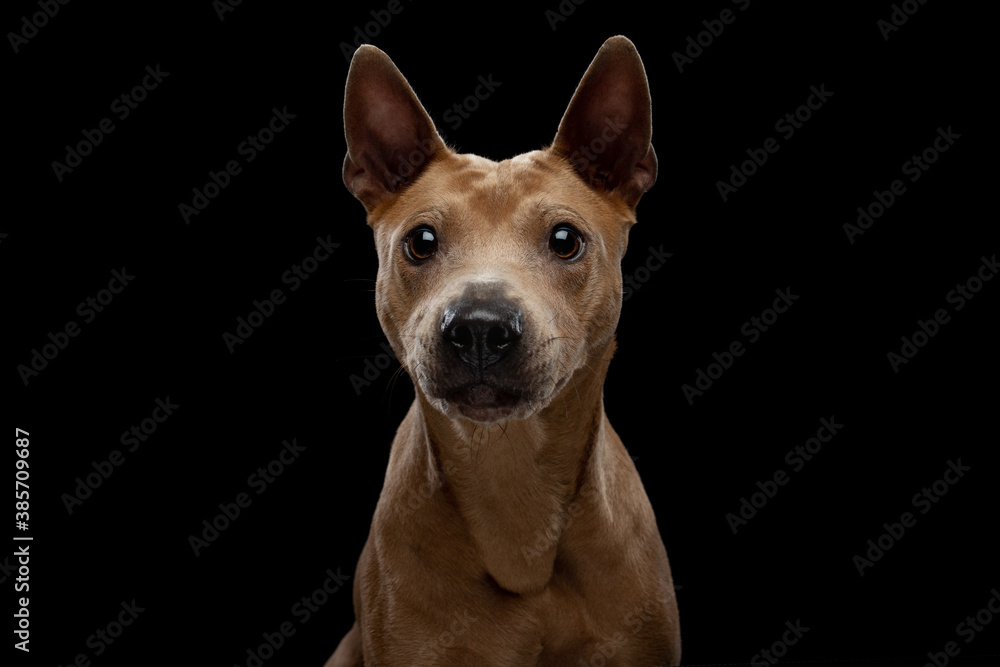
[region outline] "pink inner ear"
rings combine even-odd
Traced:
[[[634,82],[625,77],[616,77],[604,75],[596,82],[590,95],[589,106],[599,111],[604,115],[615,115],[630,119],[635,111],[634,97],[636,93]]]
[[[356,53],[348,78],[345,102],[345,133],[348,145],[348,159],[345,163],[344,177],[348,186],[365,204],[376,203],[397,190],[400,184],[413,179],[432,157],[445,148],[429,117],[403,77],[386,55],[374,47],[363,46]],[[419,150],[419,159],[410,160],[408,156]]]
[[[347,121],[347,132],[349,148],[356,146],[363,152],[371,153],[374,146],[361,144],[379,143],[383,149],[401,145],[405,142],[407,131],[413,134],[410,118],[413,114],[412,105],[407,103],[404,91],[399,90],[401,82],[385,76],[380,72],[376,75],[362,80],[347,101],[351,116]],[[374,151],[381,154],[383,150]]]
[[[412,122],[402,114],[407,110],[405,105],[399,104],[397,99],[375,98],[369,106],[365,121],[365,140],[370,143],[369,151],[381,156],[385,164],[381,166],[389,166],[396,154],[405,149],[408,139],[412,146],[412,138],[417,136],[417,132],[413,127]]]
[[[582,178],[594,187],[615,192],[626,201],[636,202],[640,194],[652,186],[656,174],[655,156],[650,151],[651,119],[649,91],[641,61],[631,42],[623,37],[609,39],[595,57],[580,83],[561,122],[552,149],[568,157]]]

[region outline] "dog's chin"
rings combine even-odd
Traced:
[[[528,393],[508,388],[503,389],[482,383],[468,385],[444,392],[442,396],[431,399],[431,403],[446,416],[450,418],[459,418],[482,424],[490,424],[525,419],[529,417],[539,409],[539,403]]]
[[[509,421],[518,410],[523,401],[519,395],[483,384],[474,384],[451,393],[447,400],[467,419],[478,422],[486,422]]]
[[[573,375],[552,376],[552,363],[529,372],[508,373],[503,377],[469,378],[458,381],[448,373],[439,374],[423,372],[415,373],[414,380],[431,406],[448,418],[465,420],[484,425],[527,419],[547,408],[568,383]]]

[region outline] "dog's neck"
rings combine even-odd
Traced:
[[[462,516],[485,567],[502,588],[518,594],[541,590],[551,577],[560,538],[573,511],[569,509],[588,476],[599,473],[590,464],[596,447],[603,446],[605,425],[603,388],[608,362],[616,347],[613,338],[602,352],[591,356],[547,407],[527,419],[484,426],[469,421],[449,419],[430,406],[418,391],[430,464],[449,493],[443,494]]]

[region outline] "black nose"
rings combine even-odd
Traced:
[[[477,369],[481,370],[497,362],[518,344],[522,333],[522,318],[520,310],[503,301],[462,300],[449,305],[444,312],[441,329],[446,346],[452,348],[463,362]]]

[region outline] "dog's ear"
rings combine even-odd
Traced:
[[[593,187],[613,194],[630,206],[635,206],[642,194],[652,186],[656,179],[657,163],[651,140],[651,105],[648,85],[642,61],[633,43],[623,36],[614,36],[603,44],[580,82],[560,123],[556,137],[550,149],[568,159],[583,179]]]
[[[343,167],[343,178],[346,186],[370,211],[415,180],[423,169],[436,157],[448,150],[426,111],[403,76],[386,54],[377,48],[366,44],[356,50],[349,69],[345,93],[344,116],[347,151]]]

